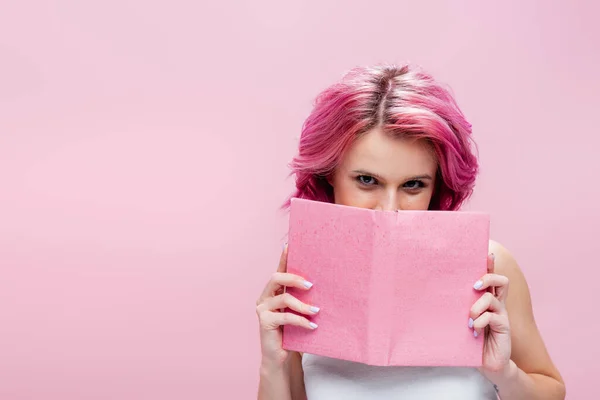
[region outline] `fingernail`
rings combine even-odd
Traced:
[[[493,253],[491,253],[490,256],[492,260],[495,260],[495,254]]]
[[[316,313],[318,313],[320,310],[320,308],[315,306],[311,306],[310,308],[311,312]]]
[[[479,334],[478,333],[475,329],[473,332],[474,337],[478,337]]]
[[[304,281],[303,284],[306,288],[310,288],[314,285],[312,283],[308,281]]]
[[[282,248],[284,251],[288,243],[286,242],[282,245]]]
[[[312,322],[309,323],[309,324],[312,329],[316,329],[318,326],[318,325]]]
[[[474,324],[474,320],[471,318],[469,318],[468,324],[469,328],[473,328]]]
[[[483,286],[483,282],[482,280],[478,280],[474,285],[474,289],[478,290],[482,288]]]

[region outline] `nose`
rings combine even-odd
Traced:
[[[396,191],[385,191],[380,198],[377,205],[376,210],[389,211],[398,211],[399,209],[398,195]]]

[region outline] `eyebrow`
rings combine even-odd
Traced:
[[[353,173],[361,175],[366,175],[374,177],[378,179],[383,180],[384,179],[380,176],[374,173],[364,170],[354,170]],[[407,179],[409,180],[432,180],[433,178],[428,174],[425,174],[421,175],[413,176],[409,178]]]

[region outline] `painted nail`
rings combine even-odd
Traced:
[[[469,328],[473,328],[474,324],[474,320],[471,318],[469,318],[468,324]]]
[[[288,243],[286,242],[282,245],[282,249],[285,250],[285,248],[286,248]]]
[[[478,280],[474,285],[474,289],[478,290],[482,288],[483,286],[483,282],[482,280]]]
[[[308,281],[304,281],[303,284],[306,288],[310,288],[314,285],[312,283]]]
[[[316,313],[318,313],[320,310],[320,308],[315,306],[311,306],[310,308],[311,312]]]
[[[475,329],[473,332],[473,334],[475,338],[478,337],[479,334],[478,333]]]
[[[309,323],[309,324],[312,329],[316,329],[318,326],[318,325],[312,322]]]
[[[495,254],[493,253],[491,253],[490,256],[492,260],[495,260]]]

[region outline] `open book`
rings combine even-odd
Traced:
[[[476,338],[467,324],[471,307],[482,294],[473,288],[474,283],[486,273],[489,237],[489,216],[483,213],[452,211],[377,211],[293,198],[290,213],[287,271],[302,276],[315,285],[308,291],[291,288],[285,289],[301,301],[322,308],[318,314],[309,318],[319,326],[314,330],[291,326],[284,326],[283,345],[285,349],[380,366],[481,366],[482,360],[483,334]]]

